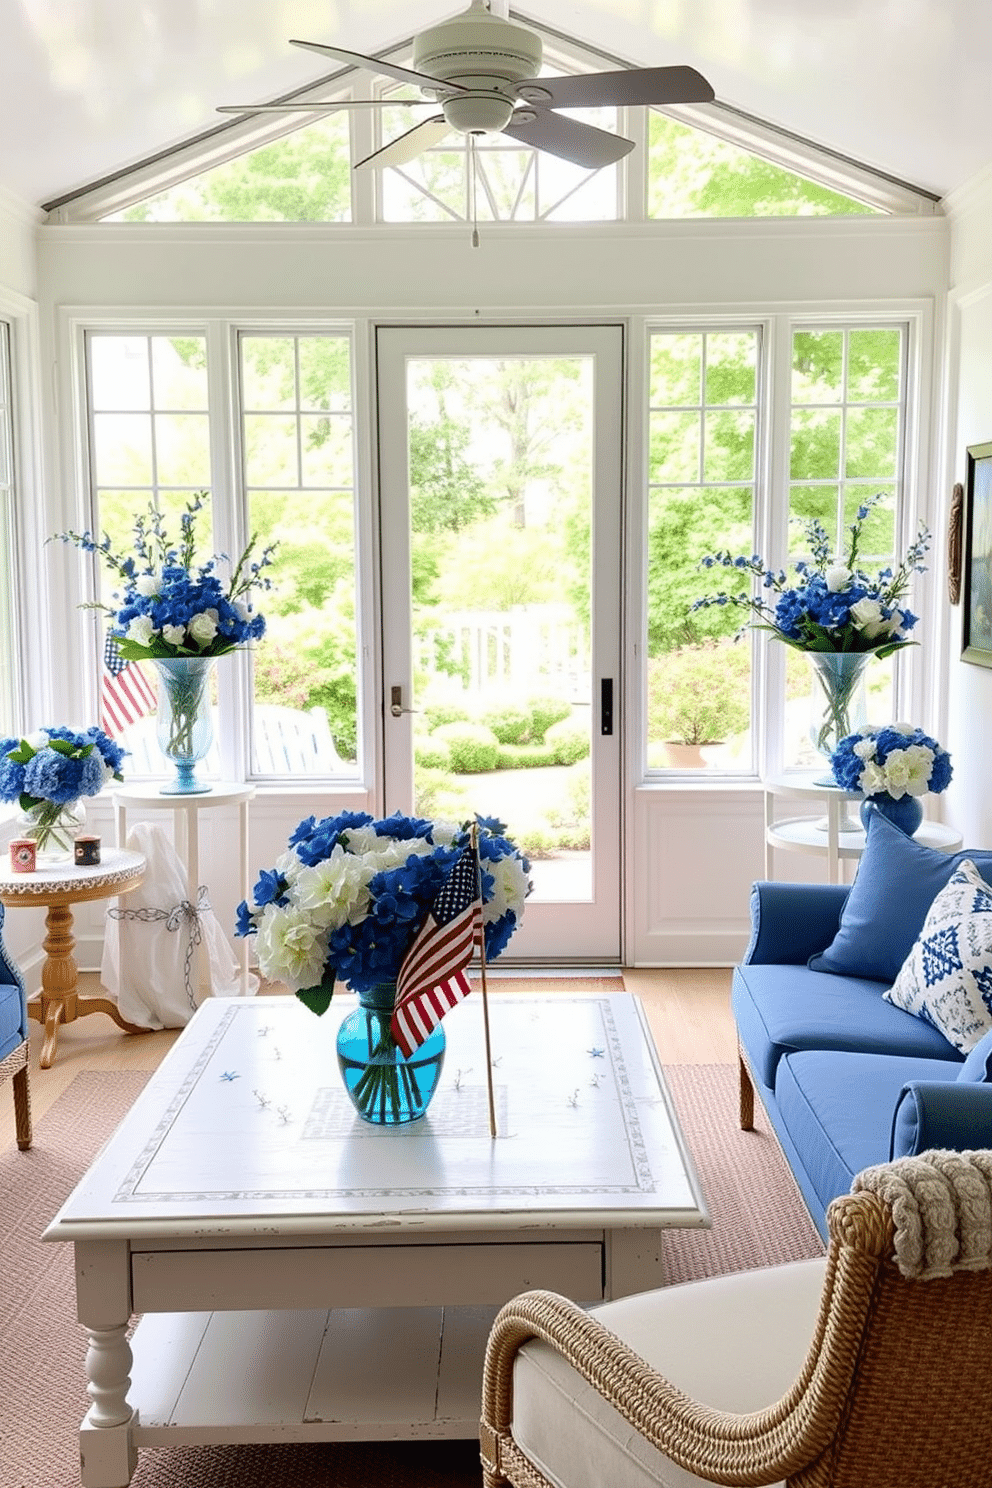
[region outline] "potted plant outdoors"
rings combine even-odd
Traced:
[[[651,661],[648,714],[649,742],[663,744],[666,768],[697,769],[704,765],[703,747],[722,743],[747,729],[750,721],[749,651],[731,641],[705,640],[684,645]]]

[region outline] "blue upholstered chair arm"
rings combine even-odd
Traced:
[[[951,1080],[946,1082],[909,1081],[903,1088],[894,1114],[890,1146],[890,1157],[913,1156],[930,1149],[968,1150],[992,1147],[992,1084]]]
[[[831,942],[838,928],[842,908],[849,892],[849,885],[787,883],[770,881],[758,881],[752,886],[751,905],[752,936],[744,961],[753,964],[805,965],[811,956],[825,949]]]
[[[21,1006],[21,1028],[23,1036],[27,1037],[28,1027],[27,1004],[25,984],[19,969],[6,952],[3,938],[4,906],[0,903],[0,986],[10,985],[18,989]]]

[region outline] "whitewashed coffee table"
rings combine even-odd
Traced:
[[[439,1090],[423,1121],[388,1131],[359,1121],[347,1100],[336,1065],[334,1034],[355,999],[342,993],[322,1020],[288,997],[205,1001],[44,1236],[75,1244],[78,1317],[88,1333],[89,1410],[79,1432],[85,1488],[120,1488],[131,1480],[138,1447],[207,1443],[474,1436],[477,1432],[483,1343],[496,1307],[521,1289],[546,1286],[586,1303],[655,1286],[662,1280],[661,1229],[709,1224],[696,1175],[677,1125],[640,1004],[632,995],[530,997],[501,994],[489,997],[498,1135],[490,1138],[481,997],[474,993],[447,1016],[448,1052]],[[125,1331],[134,1313],[144,1315],[129,1346]]]

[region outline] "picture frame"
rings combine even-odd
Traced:
[[[963,520],[963,593],[962,660],[979,666],[992,667],[992,441],[968,447]]]

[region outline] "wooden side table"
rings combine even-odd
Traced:
[[[12,872],[8,853],[0,862],[0,901],[7,907],[43,906],[47,908],[41,993],[28,1001],[28,1015],[45,1025],[45,1036],[39,1062],[41,1068],[49,1068],[54,1058],[59,1026],[91,1013],[103,1012],[127,1033],[143,1033],[149,1030],[124,1021],[112,999],[77,995],[78,969],[74,955],[73,904],[124,894],[136,888],[143,881],[146,859],[139,853],[111,849],[104,852],[101,864],[87,869],[71,863],[49,866],[29,874]]]
[[[122,848],[126,841],[128,812],[171,809],[173,816],[173,832],[176,851],[185,864],[187,897],[191,905],[197,905],[200,885],[199,849],[199,812],[231,805],[238,806],[239,826],[239,882],[243,899],[249,897],[249,803],[255,793],[254,785],[218,782],[209,791],[193,794],[164,794],[157,783],[127,785],[114,792],[117,842]],[[241,940],[239,954],[242,996],[248,993],[248,938]],[[199,962],[201,985],[209,993],[209,965],[206,942],[201,939]]]

